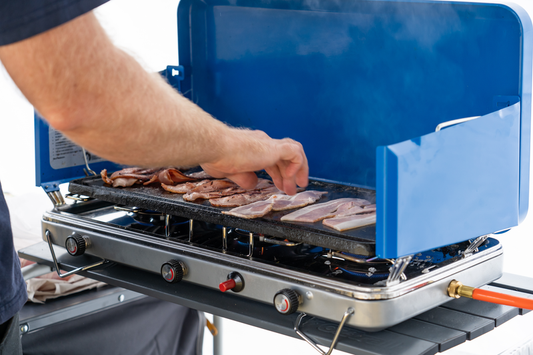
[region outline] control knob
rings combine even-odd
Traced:
[[[175,260],[173,259],[163,264],[161,268],[161,274],[165,281],[169,283],[176,283],[181,281],[184,275],[186,275],[188,270],[185,264],[181,261]]]
[[[89,237],[80,235],[76,233],[74,233],[66,239],[65,243],[65,247],[67,251],[70,255],[75,256],[81,255],[89,248],[90,244]]]
[[[281,290],[275,294],[273,301],[275,307],[278,312],[282,314],[287,315],[294,313],[302,302],[302,298],[299,293],[294,290],[286,288]]]
[[[228,290],[232,290],[234,292],[239,292],[243,290],[244,288],[244,279],[240,273],[236,272],[232,272],[227,276],[227,280],[219,284],[219,287],[220,291],[225,292]]]

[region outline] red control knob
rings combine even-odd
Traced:
[[[226,292],[228,290],[235,288],[236,284],[235,280],[234,279],[230,279],[221,283],[220,282],[219,288],[222,292]]]
[[[225,291],[231,290],[234,292],[239,292],[243,290],[244,288],[244,279],[240,273],[236,272],[232,272],[227,276],[227,280],[219,284],[219,289],[223,292],[227,292]]]

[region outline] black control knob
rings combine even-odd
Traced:
[[[162,265],[161,270],[161,274],[165,281],[169,283],[176,283],[182,280],[183,276],[187,274],[187,268],[185,264],[181,261],[175,260],[170,260]]]
[[[294,313],[298,308],[303,298],[295,290],[289,289],[283,289],[275,294],[273,302],[276,309],[279,313],[286,315]]]
[[[73,256],[83,255],[84,253],[89,246],[89,238],[78,234],[74,233],[66,239],[65,243],[65,247],[68,253]]]

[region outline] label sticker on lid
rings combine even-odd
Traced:
[[[77,166],[82,166],[86,164],[83,156],[83,149],[71,141],[61,133],[49,126],[49,149],[50,165],[54,170]],[[95,163],[105,160],[91,153],[86,151],[87,163]]]

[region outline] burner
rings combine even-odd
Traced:
[[[378,263],[374,264],[370,263],[364,264],[351,262],[344,260],[333,259],[324,261],[324,263],[329,269],[328,277],[335,277],[347,280],[363,283],[368,283],[372,284],[376,282],[384,280],[388,278],[390,265],[383,263]]]
[[[279,262],[283,261],[292,264],[298,264],[303,259],[313,258],[319,255],[323,252],[323,248],[301,243],[297,243],[286,240],[276,239],[252,232],[253,244],[253,257],[260,259]],[[228,231],[228,250],[236,253],[250,256],[250,231],[235,228]]]

